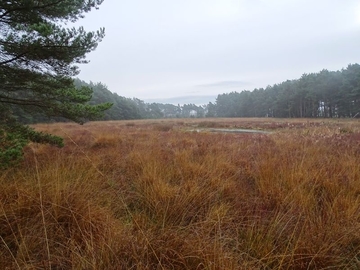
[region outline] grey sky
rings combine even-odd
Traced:
[[[360,63],[360,1],[356,0],[120,0],[105,0],[99,10],[94,10],[87,14],[85,19],[78,21],[88,30],[94,30],[105,26],[106,36],[95,51],[88,55],[89,64],[81,66],[80,78],[86,81],[101,82],[107,85],[110,91],[126,97],[135,97],[148,101],[164,101],[168,98],[195,96],[204,96],[204,103],[208,103],[212,96],[233,91],[252,90],[256,87],[265,87],[285,80],[298,78],[304,73],[317,72],[324,68],[337,71],[351,63]]]

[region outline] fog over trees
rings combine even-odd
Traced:
[[[360,64],[350,64],[345,68],[338,71],[329,71],[324,69],[316,73],[304,74],[299,79],[289,80],[264,88],[219,94],[215,102],[202,105],[194,104],[179,104],[147,103],[137,98],[124,97],[110,91],[106,85],[102,83],[86,82],[75,78],[75,86],[79,88],[84,87],[93,89],[92,97],[88,104],[93,105],[107,103],[113,103],[112,107],[104,112],[103,120],[120,120],[199,117],[268,117],[291,118],[347,118],[360,116]],[[18,118],[25,123],[33,123],[47,121],[56,121],[64,119],[50,118],[37,114],[28,114],[21,112]]]
[[[350,64],[345,68],[338,71],[329,71],[324,69],[316,73],[304,74],[299,79],[289,80],[264,88],[219,94],[215,101],[202,106],[191,104],[178,105],[155,103],[147,103],[135,98],[131,99],[119,96],[110,92],[104,84],[86,83],[76,79],[77,85],[83,85],[92,87],[94,92],[91,104],[110,102],[115,105],[105,113],[105,120],[140,119],[174,117],[268,117],[291,118],[337,118],[342,117],[346,118],[360,116],[360,64]],[[189,112],[196,111],[195,115]]]
[[[309,118],[320,117],[330,118],[339,117],[353,117],[360,113],[360,64],[350,64],[347,68],[340,71],[329,71],[325,69],[317,73],[303,74],[300,79],[286,81],[275,85],[249,91],[234,92],[218,95],[215,105],[211,106],[211,111],[214,116],[223,117],[279,117],[300,118],[305,117]]]

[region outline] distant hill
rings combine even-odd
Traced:
[[[184,96],[168,98],[147,99],[144,100],[145,102],[150,103],[156,103],[171,104],[176,105],[181,104],[179,105],[188,104],[195,104],[199,106],[208,104],[210,102],[214,103],[217,97],[217,95],[208,95],[204,96]]]

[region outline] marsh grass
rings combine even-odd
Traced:
[[[247,134],[193,133],[183,132],[183,128],[205,125],[203,120],[179,120],[164,121],[132,121],[130,126],[127,122],[95,122],[80,126],[68,124],[37,125],[36,129],[52,132],[65,138],[66,146],[60,149],[44,145],[30,144],[25,150],[25,158],[22,166],[0,173],[0,265],[6,269],[360,269],[360,138],[358,121],[295,120],[291,121],[275,119],[210,119],[210,125],[273,130],[272,134]],[[172,127],[165,131],[158,126]]]
[[[172,130],[173,126],[170,124],[155,124],[154,126],[154,130],[158,131],[162,131],[165,132]]]

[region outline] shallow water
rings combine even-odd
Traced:
[[[234,129],[216,128],[204,128],[200,129],[192,130],[190,131],[203,132],[210,132],[227,133],[249,133],[266,134],[270,134],[271,132],[261,130],[245,129]]]

